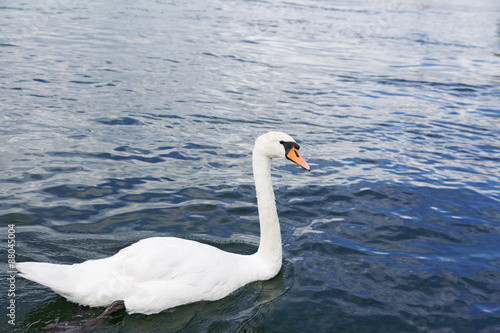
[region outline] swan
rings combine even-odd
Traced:
[[[190,240],[171,237],[154,237],[141,240],[121,250],[113,256],[70,265],[30,262],[18,263],[17,268],[21,276],[50,288],[70,301],[92,307],[101,307],[115,305],[119,301],[119,310],[124,309],[129,313],[154,314],[170,308],[199,301],[212,301],[221,299],[250,282],[271,279],[281,270],[282,254],[280,228],[271,179],[271,159],[276,158],[287,158],[309,171],[309,166],[299,153],[299,146],[289,135],[279,132],[270,132],[260,136],[256,139],[253,151],[253,169],[260,226],[260,243],[256,253],[249,255],[230,253],[209,245]]]

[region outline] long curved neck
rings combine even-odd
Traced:
[[[280,228],[271,178],[271,159],[255,151],[253,152],[253,168],[255,183],[259,216],[260,226],[260,242],[257,256],[273,266],[274,274],[278,272],[281,266],[282,260],[282,253]]]

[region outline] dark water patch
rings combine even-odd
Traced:
[[[72,173],[77,172],[84,171],[86,170],[82,167],[44,167],[42,168],[48,172],[57,174],[62,173]]]
[[[122,117],[118,118],[100,118],[94,119],[95,122],[106,125],[142,125],[142,122],[130,117]]]
[[[201,160],[201,158],[199,157],[192,157],[188,155],[181,152],[176,151],[165,154],[160,154],[159,156],[166,158],[170,158],[178,160],[193,160],[191,161]]]
[[[224,200],[222,201],[227,202],[234,203],[232,202],[250,201],[255,202],[255,187],[251,185],[240,185],[238,186],[224,186],[210,187],[210,190],[213,191],[213,197],[219,200]]]
[[[176,64],[180,64],[181,62],[181,61],[170,59],[162,59],[168,62],[174,63]]]
[[[62,157],[70,159],[74,158],[93,159],[99,159],[119,161],[128,160],[136,160],[148,163],[160,163],[164,161],[164,159],[159,157],[148,157],[133,155],[126,156],[108,153],[92,153],[75,151],[59,152],[47,152],[47,155],[57,157]]]
[[[256,44],[260,44],[258,41],[246,39],[244,40],[239,41],[243,43]]]
[[[143,202],[141,203],[150,202],[157,202],[168,201],[170,202],[172,198],[172,194],[168,193],[154,193],[142,192],[144,193],[136,194],[129,194],[122,196],[119,198],[121,201],[132,202]]]
[[[99,82],[91,81],[74,80],[68,82],[81,85],[90,85],[98,83]]]
[[[200,153],[205,154],[217,155],[217,151],[221,149],[222,148],[214,146],[199,144],[194,143],[190,143],[184,146],[185,150],[186,149],[200,150]]]
[[[303,241],[303,238],[298,238],[297,240],[301,245],[301,250],[303,251],[316,253],[321,256],[339,256],[358,255],[362,255],[365,253],[354,248],[346,246],[342,246],[341,244],[346,244],[345,240],[337,239],[330,239],[331,243],[325,243],[321,244],[316,242],[312,243]],[[337,240],[338,244],[335,243]]]
[[[431,81],[415,80],[392,78],[382,78],[374,80],[378,84],[394,86],[400,88],[416,88],[421,90],[430,91],[441,90],[457,96],[476,96],[479,94],[489,94],[497,88],[493,85],[474,85],[463,83],[452,83]]]
[[[155,210],[147,210],[114,215],[103,219],[95,223],[79,224],[71,224],[54,227],[58,232],[67,233],[111,234],[118,229],[122,228],[126,228],[130,230],[151,230],[153,225],[155,231],[161,231],[161,229],[158,225],[168,217],[170,233],[175,234],[180,234],[178,231],[183,219],[183,215],[179,213],[165,209],[159,209]]]
[[[11,213],[4,215],[0,216],[0,224],[5,226],[8,225],[14,224],[15,225],[34,225],[39,224],[40,220],[36,215],[32,215],[21,213]]]
[[[155,114],[151,113],[149,114],[139,114],[134,116],[138,117],[142,117],[148,119],[175,119],[180,120],[185,118],[183,117],[178,115],[172,114]],[[171,108],[164,108],[164,110],[171,110]]]
[[[35,78],[37,79],[33,79],[33,81],[43,83],[51,83],[51,81],[43,79],[41,79]]]
[[[131,189],[139,185],[144,184],[150,182],[162,182],[165,178],[157,178],[149,176],[148,177],[126,178],[110,178],[104,183],[99,186],[106,187],[117,189]]]
[[[55,95],[50,95],[34,94],[29,94],[30,96],[40,98],[53,98],[54,96]]]
[[[349,161],[350,162],[354,165],[364,164],[373,165],[386,165],[391,164],[394,162],[392,160],[386,159],[380,159],[374,160],[376,159],[360,158],[355,158],[353,159],[345,159],[345,161]]]
[[[155,148],[160,151],[169,150],[173,150],[179,148],[175,146],[158,146],[160,147]]]
[[[372,90],[372,94],[373,93],[381,95],[389,96],[402,97],[406,97],[411,96],[413,95],[405,93],[397,92],[392,92],[377,90]],[[373,97],[375,97],[374,95]]]
[[[465,246],[472,244],[456,232],[450,233],[442,232],[419,226],[394,225],[378,226],[371,229],[371,235],[367,236],[366,244],[376,244],[380,245],[383,243],[390,245],[400,242],[404,244],[404,247],[424,248],[424,250],[418,252],[422,253],[431,251],[423,244],[428,244],[432,243],[437,244],[461,244]],[[418,239],[420,243],[418,244],[413,241]]]
[[[82,209],[76,209],[68,206],[60,205],[61,206],[47,207],[42,207],[32,208],[28,210],[31,212],[47,220],[89,220],[92,215],[98,214],[98,212],[94,210]]]
[[[146,155],[147,154],[151,154],[151,151],[139,148],[135,148],[130,146],[122,146],[114,148],[115,151],[124,152],[134,153]]]
[[[15,183],[24,183],[36,181],[41,181],[49,179],[54,176],[54,173],[52,172],[44,174],[34,173],[29,173],[25,172],[19,177],[0,180],[0,182]]]
[[[255,61],[246,59],[240,58],[242,57],[237,57],[233,55],[224,55],[223,58],[234,60],[240,62],[247,63],[251,63],[256,64],[259,62]],[[235,93],[240,94],[239,92],[232,92],[230,93]],[[229,92],[231,91],[226,91]]]
[[[457,123],[445,121],[437,121],[432,123],[434,124],[432,125],[447,129],[456,130],[460,132],[465,132],[473,134],[478,134],[482,136],[486,134],[487,135],[493,135],[493,133],[489,134],[492,131],[488,128],[486,128],[481,126],[469,124],[461,123]]]
[[[186,202],[176,209],[170,208],[140,210],[123,214],[119,214],[106,218],[94,223],[80,224],[72,224],[54,227],[57,231],[67,233],[92,233],[90,234],[112,233],[124,228],[137,231],[153,231],[161,235],[175,236],[205,234],[210,231],[213,236],[226,238],[230,235],[227,230],[221,227],[230,223],[235,223],[227,215],[221,207],[215,205]],[[211,216],[208,222],[204,215],[208,213],[209,212]]]
[[[328,298],[336,303],[336,309],[353,324],[353,316],[356,312],[363,318],[375,318],[382,315],[381,311],[392,314],[400,326],[413,325],[417,320],[425,326],[432,325],[439,314],[451,317],[457,315],[466,317],[471,309],[471,304],[488,299],[488,295],[481,290],[484,286],[477,288],[464,283],[453,273],[442,268],[434,271],[431,264],[410,258],[399,261],[397,266],[383,258],[390,258],[377,254],[371,255],[365,252],[348,252],[336,251],[330,255],[320,245],[314,248],[308,246],[306,251],[302,252],[303,262],[297,262],[299,275],[303,276],[307,275],[311,278],[301,280],[295,296],[299,299],[304,297],[309,300],[316,299],[322,299],[324,304],[325,300],[320,294],[331,293],[336,295]],[[308,290],[318,293],[317,298],[313,298],[303,295]],[[391,258],[404,258],[394,254]],[[383,323],[383,330],[387,329],[387,323]],[[488,279],[487,285],[492,283],[493,279]],[[424,307],[426,315],[421,314]],[[349,258],[353,256],[358,258]]]
[[[221,117],[213,116],[208,116],[199,114],[195,114],[195,115],[190,116],[196,119],[193,119],[194,122],[198,122],[213,124],[223,124],[230,123],[229,119],[225,119]]]
[[[500,109],[496,109],[490,108],[492,109],[486,108],[478,108],[477,111],[479,111],[483,114],[489,115],[496,118],[500,117]]]
[[[58,186],[44,189],[44,191],[51,194],[59,197],[81,199],[86,200],[98,198],[114,194],[116,193],[114,188],[110,187],[99,187],[80,185],[62,185]]]

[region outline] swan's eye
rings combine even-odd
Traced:
[[[288,154],[291,150],[295,148],[297,150],[300,148],[298,144],[296,142],[292,141],[280,141],[280,143],[284,146],[285,150],[285,156],[288,155]]]

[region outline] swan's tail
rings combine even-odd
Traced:
[[[50,288],[55,292],[73,302],[94,307],[99,306],[106,306],[117,300],[124,295],[129,288],[127,281],[122,281],[108,272],[110,265],[106,259],[100,259],[98,260],[90,260],[83,263],[67,265],[32,262],[17,263],[16,266],[21,276],[25,278]]]
[[[60,294],[63,295],[71,288],[68,270],[72,266],[46,263],[30,262],[25,262],[23,263],[17,263],[16,268],[21,272],[20,276],[48,287]]]

